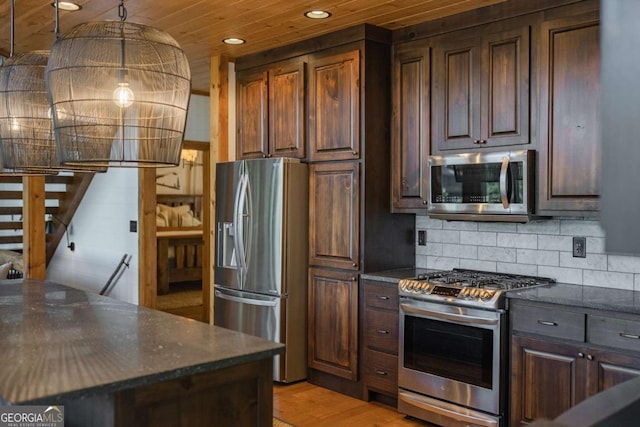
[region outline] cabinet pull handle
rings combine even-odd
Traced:
[[[388,375],[388,373],[384,371],[376,369],[375,372],[376,374],[384,376]]]
[[[383,300],[389,300],[389,297],[387,296],[379,295],[375,296],[378,298],[376,299]]]
[[[588,354],[587,357],[587,359],[591,361],[595,359],[594,358],[591,354]]]
[[[578,355],[578,357],[583,358],[585,357],[585,354],[583,352],[579,352]]]
[[[635,339],[640,339],[640,335],[629,334],[625,333],[619,333],[619,336],[624,338]]]
[[[559,325],[555,322],[550,321],[538,320],[538,323],[545,326],[557,326]]]
[[[383,334],[389,334],[389,331],[387,330],[382,330],[381,329],[377,330],[378,333]]]

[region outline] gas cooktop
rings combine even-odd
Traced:
[[[498,309],[504,307],[504,293],[509,291],[537,286],[543,286],[555,283],[554,279],[540,277],[460,269],[438,270],[423,274],[414,279],[404,279],[399,282],[399,296],[428,301],[437,301],[460,305]]]

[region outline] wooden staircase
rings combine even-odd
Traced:
[[[46,194],[45,207],[46,216],[43,221],[51,220],[51,224],[46,235],[46,259],[48,264],[53,256],[58,245],[65,233],[66,227],[70,222],[93,178],[94,173],[79,173],[73,174],[69,173],[45,177],[45,190]],[[21,252],[23,239],[22,206],[23,193],[22,188],[22,177],[16,176],[0,176],[0,248]]]

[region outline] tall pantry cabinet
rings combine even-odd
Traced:
[[[305,87],[306,111],[304,159],[309,162],[309,232],[308,377],[310,382],[359,398],[364,398],[360,319],[360,274],[414,265],[414,216],[404,214],[391,214],[390,202],[391,168],[390,162],[391,140],[390,31],[365,24],[284,47],[237,59],[238,82],[243,72],[250,76],[253,70],[270,70],[270,65],[298,59],[306,64]],[[271,110],[264,108],[262,121],[254,119],[255,127],[268,126]],[[253,106],[266,105],[257,101]],[[270,99],[267,93],[262,99]]]

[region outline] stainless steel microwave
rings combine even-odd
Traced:
[[[451,220],[494,221],[527,222],[533,213],[535,195],[534,188],[535,150],[530,150],[442,155],[429,156],[428,164],[430,181],[427,213],[430,217]]]

